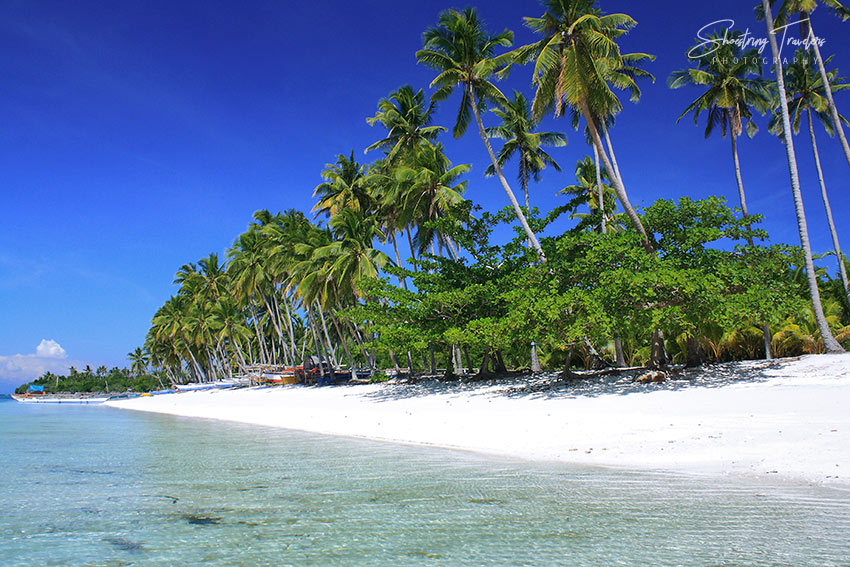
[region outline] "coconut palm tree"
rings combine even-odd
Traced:
[[[514,155],[519,156],[518,178],[524,193],[526,211],[530,210],[529,193],[528,185],[531,179],[539,182],[542,171],[549,164],[560,173],[560,166],[541,146],[562,147],[568,143],[565,134],[554,132],[534,132],[535,123],[532,119],[528,101],[522,93],[515,91],[513,99],[505,102],[503,107],[491,109],[502,121],[499,126],[487,128],[486,132],[489,137],[506,140],[498,155],[498,165],[503,168]],[[484,171],[487,177],[495,175],[495,168],[491,165]]]
[[[514,61],[521,63],[535,60],[533,83],[537,89],[532,104],[532,115],[536,120],[552,108],[556,117],[561,116],[565,108],[570,108],[581,114],[585,121],[595,148],[611,180],[619,200],[636,231],[642,236],[644,248],[652,254],[653,248],[642,222],[630,202],[624,187],[607,154],[599,130],[601,121],[620,112],[622,105],[610,86],[631,89],[636,88],[632,61],[651,57],[644,54],[635,54],[628,60],[622,55],[616,40],[637,24],[632,18],[624,14],[603,15],[595,6],[595,0],[542,0],[546,11],[540,18],[525,18],[527,27],[543,37],[539,41],[519,49],[514,53]]]
[[[355,161],[353,150],[348,158],[342,154],[337,155],[337,161],[333,164],[326,164],[326,168],[322,173],[323,182],[314,189],[313,196],[319,198],[313,209],[317,217],[321,214],[332,217],[345,208],[353,208],[364,211],[369,211],[371,207],[371,199],[364,185],[364,166]]]
[[[837,0],[783,0],[773,21],[773,30],[783,29],[789,25],[788,21],[792,15],[800,15],[800,26],[801,38],[808,40],[815,57],[819,74],[824,86],[824,95],[826,99],[829,114],[833,122],[847,162],[850,166],[850,149],[833,96],[832,90],[815,32],[811,20],[811,13],[820,5],[824,5],[844,22],[850,17],[850,10]],[[767,13],[770,22],[770,14],[762,5],[756,7],[756,18],[762,20]],[[774,4],[777,0],[770,0],[770,6]]]
[[[803,250],[808,284],[815,319],[823,340],[824,348],[827,353],[840,353],[845,351],[832,335],[824,313],[816,278],[803,203],[800,189],[799,176],[793,142],[789,111],[784,79],[784,73],[773,25],[773,19],[769,0],[761,0],[767,25],[768,37],[774,61],[779,64],[774,65],[780,100],[780,109],[783,125],[783,135],[789,169],[792,192],[796,210],[799,234]]]
[[[577,162],[575,171],[576,177],[576,184],[564,188],[558,193],[571,197],[571,201],[564,207],[568,209],[574,209],[581,205],[586,205],[590,210],[590,214],[573,212],[570,217],[581,219],[577,228],[582,228],[592,222],[599,221],[599,230],[603,233],[613,233],[620,232],[623,228],[623,214],[615,214],[617,198],[606,172],[598,170],[597,166],[590,156],[586,156]]]
[[[469,8],[461,12],[454,10],[443,11],[440,15],[438,25],[427,29],[423,35],[423,49],[416,53],[417,61],[438,70],[438,75],[430,85],[438,89],[432,96],[432,100],[441,101],[449,97],[458,87],[462,89],[460,107],[452,134],[457,138],[464,134],[473,115],[496,174],[512,205],[522,227],[541,261],[545,261],[545,255],[498,163],[481,118],[481,111],[486,109],[487,103],[504,104],[507,97],[490,81],[496,72],[510,61],[511,54],[494,55],[497,47],[511,47],[514,35],[509,29],[493,35],[486,31],[475,9]]]
[[[683,111],[676,123],[689,113],[693,113],[695,126],[699,123],[701,113],[706,112],[705,138],[708,138],[718,127],[723,138],[730,134],[733,161],[741,208],[744,217],[749,217],[737,147],[738,137],[745,131],[750,138],[759,130],[753,119],[753,109],[763,113],[770,108],[770,95],[766,81],[761,78],[762,67],[760,55],[756,49],[744,51],[733,43],[719,43],[725,36],[736,40],[740,35],[725,29],[708,36],[707,40],[716,40],[710,47],[696,48],[689,50],[689,58],[696,63],[696,67],[673,72],[668,79],[668,86],[674,90],[688,85],[706,88],[704,92]]]
[[[805,111],[815,164],[834,248],[841,280],[848,303],[850,305],[850,288],[837,233],[823,174],[814,126],[815,117],[831,137],[835,131],[828,109],[828,103],[824,95],[825,89],[820,75],[817,70],[813,54],[801,49],[795,55],[794,60],[789,65],[786,72],[786,88],[789,99],[788,103],[794,135],[799,133],[801,117]],[[831,70],[827,74],[833,92],[850,88],[850,84],[837,76],[837,70]],[[782,128],[781,114],[774,114],[769,125],[770,131],[780,135]],[[846,124],[850,123],[841,115],[840,120]],[[826,61],[828,65],[831,58]]]
[[[454,166],[445,154],[442,144],[422,146],[394,171],[395,182],[393,189],[401,194],[389,197],[401,202],[406,216],[417,229],[415,239],[419,253],[425,252],[431,246],[431,252],[436,254],[435,241],[441,249],[445,245],[456,258],[458,252],[450,238],[426,224],[430,221],[434,221],[445,217],[449,209],[462,201],[467,182],[458,180],[470,171],[470,165],[466,164]]]
[[[138,347],[126,356],[131,362],[131,366],[130,368],[133,375],[137,377],[147,372],[147,367],[150,357],[147,351],[140,347]]]
[[[412,151],[423,143],[433,143],[440,132],[444,132],[446,128],[439,126],[430,126],[437,103],[433,100],[426,108],[422,89],[415,92],[409,85],[405,85],[392,93],[386,98],[379,101],[376,115],[366,120],[369,125],[381,124],[388,130],[387,136],[366,148],[365,152],[380,148],[387,150],[386,162],[393,163],[401,153]]]

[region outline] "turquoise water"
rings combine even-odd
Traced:
[[[515,461],[454,451],[327,437],[252,426],[124,412],[101,406],[71,407],[31,406],[2,401],[0,405],[0,566],[72,565],[125,566],[172,565],[572,565],[827,566],[850,565],[850,492],[793,484],[765,484],[747,480],[614,471]]]

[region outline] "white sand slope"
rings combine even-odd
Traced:
[[[110,402],[113,407],[191,417],[209,418],[314,432],[399,442],[444,446],[531,459],[632,468],[646,468],[701,473],[779,477],[825,484],[850,486],[850,355],[810,356],[772,364],[748,363],[715,366],[705,371],[730,375],[711,386],[672,388],[670,384],[629,387],[624,394],[613,387],[592,395],[571,395],[568,389],[505,395],[505,383],[467,387],[452,385],[412,386],[397,384],[321,387],[297,386],[183,393]]]

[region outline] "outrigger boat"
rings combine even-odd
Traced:
[[[64,404],[93,404],[106,402],[112,396],[99,394],[90,395],[78,394],[56,394],[52,395],[44,393],[44,386],[31,384],[25,394],[12,394],[11,398],[18,402],[25,403],[41,403]]]

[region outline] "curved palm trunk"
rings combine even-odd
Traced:
[[[601,216],[601,223],[600,227],[602,235],[607,233],[607,226],[604,207],[604,197],[602,187],[601,173],[599,161],[599,152],[594,144],[593,148],[596,178],[596,183],[598,195],[598,204]]]
[[[591,135],[594,145],[603,164],[613,184],[619,200],[634,227],[643,238],[643,247],[649,254],[654,254],[654,250],[650,242],[645,229],[639,217],[629,201],[627,194],[609,159],[604,150],[602,142],[596,125],[586,101],[582,100],[581,105],[581,109]]]
[[[405,229],[411,255],[411,257],[415,262],[416,257],[413,243],[410,230],[410,226],[409,225],[405,227]],[[418,273],[418,267],[414,261],[413,266],[413,271]]]
[[[349,369],[352,373],[352,378],[356,377],[354,360],[348,344],[347,340],[342,332],[337,319],[331,311],[329,315],[336,332],[340,339],[349,364]]]
[[[298,365],[297,354],[297,348],[295,342],[291,311],[289,306],[289,302],[284,294],[283,301],[286,314],[286,320],[293,362],[293,367]],[[303,356],[302,361],[303,363]]]
[[[743,215],[745,218],[749,217],[741,173],[739,158],[737,148],[737,134],[734,125],[731,125],[731,140],[734,166],[735,168],[736,181],[738,189],[740,202]],[[749,244],[753,245],[751,238],[748,238]]]
[[[616,362],[616,366],[621,368],[626,366],[622,344],[622,339],[618,336],[614,338],[615,350]]]
[[[838,237],[826,188],[818,150],[811,112],[811,108],[807,106],[806,110],[814,157],[820,185],[823,200],[827,216],[828,223],[836,255],[840,275],[849,306],[850,304],[850,286],[848,286],[848,280]]]
[[[730,124],[731,141],[735,173],[742,213],[745,219],[749,217],[744,188],[742,179],[740,163],[737,148],[737,137],[738,135],[734,126]],[[765,359],[772,360],[773,356],[771,341],[771,333],[767,324],[762,324],[763,341],[765,350]],[[747,242],[751,247],[754,246],[752,237],[748,235]]]
[[[799,177],[791,130],[790,119],[788,109],[783,70],[776,38],[772,23],[773,19],[769,0],[762,0],[769,39],[774,60],[778,62],[775,69],[783,123],[783,135],[789,168],[792,192],[797,216],[798,228],[802,247],[804,252],[806,272],[814,315],[823,340],[825,350],[829,353],[841,353],[845,351],[831,333],[824,314],[816,278],[804,209],[800,190]]]
[[[625,186],[619,169],[617,160],[614,151],[609,132],[603,121],[600,126],[602,131],[614,170],[619,181],[622,186]]]
[[[483,125],[475,96],[470,85],[467,87],[467,91],[479,131],[480,136],[484,143],[499,180],[508,197],[527,236],[533,247],[537,253],[540,260],[545,263],[546,259],[538,240],[528,224],[527,220],[499,165]]]
[[[850,166],[850,148],[835,104],[831,87],[827,75],[819,48],[808,14],[804,14],[802,18],[808,20],[809,36],[814,52],[829,108],[831,117],[835,125],[835,129],[841,144],[846,160]]]
[[[336,358],[334,347],[329,334],[327,326],[325,317],[321,305],[317,302],[317,307],[322,326],[324,332],[324,336],[328,346],[331,362],[334,367],[338,367],[338,362]]]
[[[398,267],[400,268],[402,267],[402,263],[397,243],[395,236],[395,230],[391,229],[390,234],[390,239],[392,243]],[[400,284],[402,285],[403,289],[407,290],[406,277],[399,276],[398,279]]]

